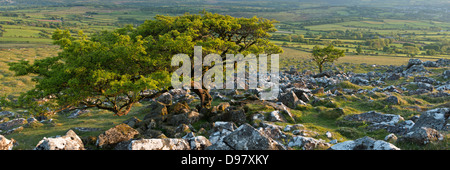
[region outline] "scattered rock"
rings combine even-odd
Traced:
[[[6,122],[0,124],[0,130],[8,130],[18,126],[23,125],[27,123],[26,119],[22,118],[15,118],[17,119],[10,120]]]
[[[231,148],[235,150],[285,150],[286,148],[278,143],[272,139],[266,136],[260,132],[256,129],[252,127],[248,124],[244,124],[230,134],[223,138],[223,142],[225,143]]]
[[[384,140],[387,142],[391,143],[395,143],[397,140],[398,139],[396,135],[392,133],[388,135],[387,135]]]
[[[423,62],[419,59],[410,59],[408,62],[407,67],[406,65],[406,69],[408,69],[415,65],[422,65]]]
[[[436,83],[436,80],[432,78],[426,77],[415,77],[414,80],[414,82],[418,82],[432,84]]]
[[[10,140],[1,135],[0,136],[0,150],[12,150],[14,143],[14,139],[12,139]]]
[[[331,145],[320,139],[320,140],[315,139],[310,137],[297,136],[293,138],[288,144],[289,147],[298,147],[303,149],[304,150],[324,149],[328,149]]]
[[[450,70],[445,70],[442,75],[444,78],[445,79],[449,79],[450,77]]]
[[[18,133],[24,130],[24,127],[23,126],[19,126],[19,127],[14,128],[7,131],[3,133],[3,135],[7,135],[15,133]]]
[[[295,108],[298,103],[299,105],[299,100],[298,98],[293,91],[290,91],[286,93],[281,95],[279,99],[282,103],[288,107],[293,108]]]
[[[243,124],[237,129],[230,133],[229,131],[224,133],[222,132],[223,136],[219,138],[213,138],[219,140],[212,141],[211,136],[210,139],[212,145],[207,148],[207,150],[285,150],[285,147],[259,131],[248,124]]]
[[[409,74],[416,73],[424,73],[428,72],[423,65],[414,65],[410,67],[406,70],[405,69],[405,73]]]
[[[352,77],[350,80],[350,82],[357,85],[361,85],[366,86],[370,85],[370,82],[367,80],[363,78],[359,77]]]
[[[450,114],[450,108],[438,108],[430,110],[429,110],[421,114],[419,118],[416,122],[414,126],[413,125],[412,130],[416,130],[421,128],[424,127],[435,129],[441,131],[445,131],[449,130],[447,124],[450,122],[448,122]]]
[[[423,127],[421,127],[417,129],[413,129],[413,131],[408,133],[400,138],[399,141],[404,142],[408,142],[417,144],[422,145],[428,144],[428,143],[436,141],[443,140],[443,135],[436,130],[431,128]]]
[[[0,113],[0,117],[11,117],[15,115],[15,113],[8,111],[1,111]]]
[[[185,139],[181,139],[168,138],[164,139],[144,139],[134,140],[130,141],[126,148],[126,150],[189,150],[191,149],[189,144],[187,140]],[[122,148],[116,148],[116,150],[122,150]]]
[[[393,81],[398,80],[401,78],[401,74],[397,73],[393,73],[395,74],[392,74],[385,78],[385,80]]]
[[[74,127],[73,129],[80,132],[90,132],[99,131],[102,129],[98,128],[94,128],[82,127]]]
[[[188,142],[190,146],[191,151],[192,150],[203,150],[212,145],[212,144],[206,137],[202,136],[195,136],[193,132],[192,132],[188,134],[182,139],[187,139]]]
[[[362,121],[374,124],[381,124],[390,125],[394,125],[400,121],[405,119],[402,117],[398,115],[388,114],[384,114],[373,111],[369,111],[369,112],[358,114],[349,115],[343,118],[346,120],[353,121]]]
[[[96,145],[101,148],[112,148],[117,144],[120,142],[127,141],[134,138],[134,136],[139,134],[139,132],[126,124],[122,123],[106,131],[98,136],[97,140]]]
[[[76,133],[71,130],[70,130],[64,135],[66,136],[52,138],[48,138],[44,137],[37,145],[34,149],[35,150],[84,150],[84,145],[82,141],[77,135]]]
[[[71,118],[70,119],[79,117],[80,115],[90,112],[89,110],[83,109],[77,109],[71,113],[67,118]]]
[[[426,67],[439,67],[439,64],[437,62],[433,61],[427,61],[423,62],[423,65]]]
[[[167,105],[171,105],[172,103],[173,96],[168,92],[166,92],[162,94],[156,99],[157,101]]]
[[[353,141],[352,140],[339,143],[334,145],[329,148],[331,150],[400,150],[399,148],[392,144],[381,140],[375,140],[371,138],[366,136],[367,137],[360,138]]]
[[[395,96],[390,96],[386,98],[385,101],[386,102],[389,104],[397,105],[401,103],[400,102],[399,99]]]

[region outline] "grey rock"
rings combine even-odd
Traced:
[[[286,148],[282,145],[272,139],[268,137],[249,125],[250,124],[244,124],[230,134],[223,138],[223,142],[227,144],[230,148],[237,150],[285,150]]]
[[[423,73],[428,72],[423,65],[413,65],[406,70],[405,71],[404,73],[410,74],[415,73]]]
[[[15,113],[8,111],[1,111],[0,113],[0,117],[11,117],[15,115]]]
[[[77,135],[76,133],[71,130],[69,130],[65,135],[65,136],[53,138],[48,138],[44,137],[37,145],[34,149],[35,150],[84,150],[84,145],[82,141]]]
[[[98,128],[94,128],[82,127],[74,127],[73,129],[80,132],[90,132],[99,131],[102,129]]]
[[[8,130],[18,126],[23,125],[27,123],[26,119],[22,118],[18,118],[11,120],[0,124],[0,130]]]
[[[445,79],[449,79],[450,77],[450,70],[445,70],[442,75],[444,78]]]
[[[439,67],[439,64],[437,62],[431,61],[427,61],[423,62],[423,65],[426,67]]]
[[[403,136],[399,138],[399,141],[404,142],[408,142],[417,144],[422,145],[428,144],[428,143],[436,141],[443,140],[443,135],[436,130],[431,128],[423,127],[421,127],[417,129],[412,129],[414,130],[410,132]]]
[[[400,150],[399,148],[392,144],[381,140],[375,140],[371,138],[366,136],[367,137],[360,138],[353,141],[352,140],[339,143],[334,145],[329,148],[331,150]]]
[[[75,118],[76,118],[83,114],[90,112],[89,110],[83,109],[77,109],[71,113],[67,118],[72,118],[70,119]]]
[[[368,80],[358,77],[352,77],[350,80],[350,82],[357,85],[361,85],[366,86],[370,85],[370,82]]]
[[[432,84],[436,83],[436,80],[432,78],[426,77],[414,77],[414,82],[418,82]]]
[[[399,99],[395,96],[390,96],[386,98],[385,101],[386,102],[389,104],[397,105],[400,104]]]
[[[413,66],[416,65],[421,65],[424,63],[419,59],[410,59],[408,62],[407,66],[405,67],[408,69]]]
[[[305,150],[324,149],[329,148],[331,145],[320,139],[320,140],[315,139],[310,137],[297,136],[293,138],[288,144],[289,147],[299,147],[303,149],[304,150]]]
[[[19,127],[14,128],[7,131],[2,134],[5,135],[9,135],[14,133],[18,133],[22,131],[23,131],[24,127],[23,126],[19,126]]]
[[[373,111],[369,111],[369,112],[359,114],[349,115],[343,118],[346,120],[353,121],[362,121],[374,124],[393,125],[394,125],[400,121],[405,119],[402,117],[398,115],[388,114],[384,114]]]
[[[162,94],[158,97],[157,98],[156,100],[159,102],[163,103],[167,105],[171,105],[172,103],[173,96],[168,92],[166,92]]]
[[[288,107],[293,108],[295,108],[298,103],[299,105],[299,100],[297,96],[296,96],[294,92],[290,91],[289,92],[282,94],[279,99],[282,103]]]
[[[434,129],[441,131],[445,131],[449,130],[447,124],[450,122],[448,122],[450,114],[450,108],[437,108],[435,109],[429,110],[421,114],[419,118],[416,122],[414,126],[413,125],[412,130],[416,130],[422,128],[422,127],[426,127]]]
[[[391,85],[390,86],[383,88],[382,91],[386,91],[391,92],[401,93],[395,86]]]
[[[391,133],[392,134],[387,135],[384,140],[387,142],[394,143],[396,142],[398,138],[395,134]]]
[[[1,135],[0,136],[0,150],[12,150],[12,149],[14,145],[14,140],[12,139],[10,140]]]
[[[185,139],[170,138],[167,138],[163,139],[146,139],[132,140],[127,147],[127,150],[190,150],[191,148],[187,140]]]
[[[418,82],[416,83],[419,89],[424,89],[429,91],[433,91],[434,88],[433,85],[426,83]]]
[[[441,58],[436,61],[434,61],[442,67],[449,66],[450,64],[450,60],[448,59]]]
[[[269,116],[268,120],[272,122],[285,122],[284,117],[283,119],[279,111],[277,109],[276,111],[272,111]]]
[[[401,74],[397,73],[394,73],[390,75],[385,78],[385,80],[391,80],[389,81],[399,80],[401,78]]]
[[[97,140],[96,145],[101,148],[114,148],[114,146],[120,142],[127,141],[134,138],[134,136],[139,134],[139,132],[126,124],[122,123],[106,131],[98,136]]]

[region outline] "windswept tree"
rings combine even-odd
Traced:
[[[199,14],[187,14],[175,17],[158,15],[152,20],[148,20],[136,28],[129,26],[111,31],[104,31],[93,35],[89,38],[81,32],[76,36],[70,35],[69,31],[56,30],[53,35],[54,43],[60,46],[62,50],[57,56],[47,58],[30,63],[27,60],[9,64],[11,70],[15,71],[17,75],[34,74],[35,88],[22,95],[19,102],[33,108],[36,113],[45,113],[48,109],[56,111],[71,107],[94,107],[111,111],[117,116],[126,115],[134,104],[144,98],[150,98],[156,95],[147,95],[146,90],[153,89],[162,92],[170,88],[170,74],[177,68],[171,67],[171,58],[177,54],[186,54],[193,60],[194,46],[202,46],[202,57],[212,53],[219,54],[225,60],[227,54],[275,54],[283,52],[281,48],[269,42],[270,32],[276,31],[273,25],[276,21],[256,17],[250,18],[236,18],[203,11]],[[201,98],[201,107],[210,107],[212,99],[208,89],[192,89]]]
[[[319,68],[320,74],[323,70],[323,64],[328,62],[332,63],[333,62],[339,58],[345,56],[344,51],[345,50],[341,50],[334,48],[333,44],[323,48],[318,47],[320,46],[316,46],[313,48],[312,55],[313,61],[316,63]]]

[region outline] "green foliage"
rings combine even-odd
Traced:
[[[209,13],[204,11],[199,15],[186,14],[174,17],[157,15],[154,20],[148,20],[137,28],[129,26],[111,31],[104,31],[94,34],[90,38],[81,31],[76,36],[72,36],[68,30],[63,31],[58,29],[53,33],[52,37],[54,44],[59,45],[62,50],[58,56],[37,60],[31,65],[27,60],[9,64],[10,70],[15,71],[17,75],[36,74],[36,87],[20,97],[20,103],[26,105],[36,113],[52,113],[65,107],[83,105],[111,111],[120,116],[128,113],[133,105],[146,96],[141,95],[143,90],[152,89],[161,90],[170,87],[170,73],[174,70],[170,66],[171,56],[181,53],[193,56],[193,47],[197,45],[203,47],[203,56],[212,53],[221,54],[222,58],[228,53],[257,54],[263,53],[268,54],[281,53],[282,49],[268,41],[269,32],[275,32],[274,25],[275,21],[255,17],[251,18],[239,18]]]
[[[339,58],[345,56],[344,51],[344,50],[335,49],[333,45],[330,45],[324,48],[320,48],[319,46],[315,46],[313,49],[312,54],[313,60],[317,65],[319,67],[319,71],[322,72],[323,64],[329,62],[333,62]]]

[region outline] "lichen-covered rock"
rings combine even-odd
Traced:
[[[74,131],[70,130],[64,135],[66,136],[52,138],[48,138],[44,137],[37,145],[34,149],[35,150],[84,150],[84,145],[82,141]]]
[[[400,102],[399,99],[395,96],[390,96],[386,98],[385,101],[389,104],[397,105],[401,103]]]
[[[112,148],[118,143],[123,141],[127,141],[134,138],[134,136],[139,134],[139,132],[126,124],[122,123],[106,131],[98,136],[97,140],[96,145],[101,148]]]
[[[231,148],[235,150],[283,150],[286,148],[280,144],[272,139],[263,134],[259,131],[248,124],[243,124],[237,129],[225,137],[223,139],[224,144],[225,143]]]
[[[290,91],[286,93],[281,95],[279,98],[279,99],[282,103],[288,107],[293,108],[295,108],[298,103],[299,105],[299,100],[298,98],[293,91]]]
[[[351,115],[344,117],[345,120],[354,121],[361,121],[373,124],[374,125],[384,125],[393,126],[397,123],[402,120],[404,120],[404,118],[398,115],[390,114],[384,114],[373,111],[369,111],[369,112],[358,114]]]
[[[203,150],[212,145],[212,144],[206,137],[202,136],[195,136],[193,132],[190,133],[183,137],[184,140],[185,138],[188,142],[191,150]]]
[[[26,119],[22,118],[18,118],[11,120],[0,124],[0,130],[8,130],[18,126],[23,125],[27,123]]]
[[[416,65],[421,65],[424,63],[419,59],[410,59],[408,62],[407,66],[405,67],[408,69],[413,66]]]
[[[436,130],[431,128],[423,127],[418,128],[420,129],[412,129],[414,130],[410,132],[403,136],[399,138],[399,141],[404,142],[414,143],[416,144],[423,145],[436,141],[443,140],[444,136]]]
[[[165,139],[148,139],[132,140],[128,145],[126,149],[129,150],[190,150],[191,148],[187,140],[185,139],[181,139],[167,138]]]
[[[163,103],[167,105],[171,105],[172,103],[173,96],[168,92],[166,92],[162,94],[158,97],[157,98],[156,100],[159,102]]]
[[[14,143],[14,139],[12,139],[10,140],[1,135],[0,136],[0,150],[12,150]]]
[[[357,85],[361,85],[365,86],[370,85],[370,82],[367,80],[363,78],[359,77],[352,77],[350,80],[350,82]]]
[[[298,147],[304,149],[302,150],[307,150],[324,149],[328,149],[331,145],[323,140],[319,140],[309,137],[299,136],[297,136],[293,138],[288,144],[289,147]]]
[[[75,118],[79,117],[79,116],[90,112],[90,110],[82,109],[78,109],[74,111],[66,118]]]
[[[329,148],[331,150],[400,150],[399,148],[392,144],[385,141],[379,140],[375,140],[371,138],[366,136],[367,137],[360,138],[353,141],[352,140],[339,143],[334,145]]]
[[[428,77],[414,77],[414,82],[420,82],[425,83],[432,84],[436,83],[436,80],[432,78]]]
[[[429,110],[421,114],[419,118],[416,122],[414,126],[412,127],[412,131],[413,131],[422,127],[427,127],[438,130],[442,131],[446,131],[449,130],[447,124],[450,122],[448,122],[450,114],[450,109],[448,108],[437,108],[435,109]]]
[[[8,111],[1,111],[0,113],[0,117],[11,117],[15,115],[15,113]]]

